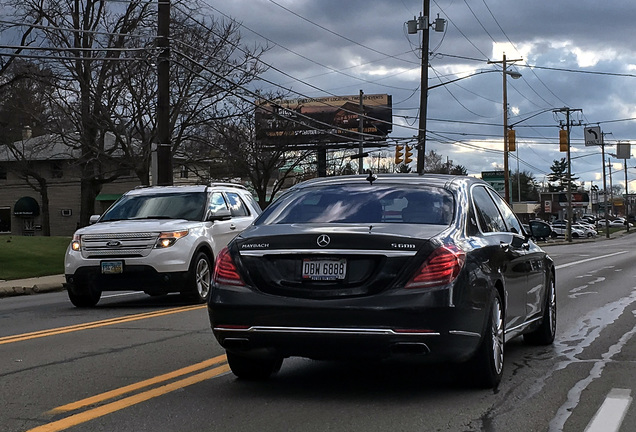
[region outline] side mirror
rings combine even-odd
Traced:
[[[97,222],[101,216],[102,215],[91,215],[89,220],[89,224],[93,224]]]
[[[546,222],[534,220],[529,222],[530,232],[531,236],[537,239],[545,239],[549,238],[552,232],[552,228]]]
[[[227,208],[221,208],[210,212],[206,220],[209,221],[223,220],[227,220],[231,219],[231,213],[229,209]]]

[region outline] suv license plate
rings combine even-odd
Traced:
[[[101,264],[101,270],[102,274],[119,274],[123,273],[123,261],[102,261]]]
[[[333,259],[329,260],[321,259],[304,259],[302,265],[302,278],[312,280],[341,280],[345,278],[346,274],[347,264],[346,259]]]

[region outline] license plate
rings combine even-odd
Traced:
[[[346,259],[304,259],[302,266],[302,278],[312,280],[341,280],[345,278],[347,266]]]
[[[119,274],[123,273],[123,261],[102,261],[101,264],[101,270],[102,274]]]

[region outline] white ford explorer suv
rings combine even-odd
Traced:
[[[220,250],[236,235],[249,226],[261,210],[247,189],[240,185],[224,183],[214,183],[208,185],[141,187],[127,192],[102,215],[90,217],[92,224],[76,231],[65,255],[65,274],[70,301],[77,307],[92,307],[98,304],[102,291],[141,290],[152,296],[173,292],[179,292],[197,302],[205,302],[208,296],[214,260]]]

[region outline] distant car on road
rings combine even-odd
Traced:
[[[264,379],[277,371],[286,357],[295,356],[328,360],[407,358],[424,362],[462,362],[471,379],[480,386],[496,388],[502,377],[504,362],[504,343],[522,334],[527,343],[548,345],[554,341],[556,325],[556,295],[554,262],[527,234],[507,203],[485,182],[468,176],[380,174],[376,175],[331,177],[311,180],[292,187],[268,207],[251,226],[229,243],[217,258],[208,309],[211,326],[218,342],[225,348],[231,371],[241,379]]]
[[[203,302],[208,298],[213,264],[216,256],[227,243],[250,224],[260,212],[260,208],[244,186],[225,183],[216,183],[208,185],[142,187],[127,192],[102,215],[92,217],[93,224],[76,231],[65,255],[65,274],[69,299],[76,307],[91,307],[97,304],[103,291],[142,290],[151,295],[179,292],[197,302]]]

